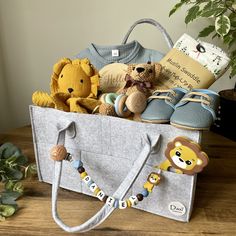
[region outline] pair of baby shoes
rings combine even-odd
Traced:
[[[175,88],[167,90],[156,90],[153,94],[148,100],[148,104],[145,110],[141,115],[141,120],[145,122],[156,123],[170,123],[178,128],[182,128],[194,130],[208,130],[216,118],[216,113],[219,103],[219,95],[213,91],[206,89],[195,89],[188,91],[182,88]]]

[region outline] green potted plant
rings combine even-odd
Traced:
[[[23,184],[21,180],[28,177],[28,176],[36,174],[36,166],[34,163],[30,164],[28,162],[28,158],[22,153],[20,149],[11,143],[5,143],[2,145],[0,145],[0,188],[1,186],[0,193],[0,221],[2,221],[6,218],[11,216],[18,210],[18,206],[16,200],[23,195],[24,189]]]
[[[189,7],[185,19],[185,23],[187,24],[198,19],[202,17],[211,19],[208,21],[211,22],[207,27],[203,28],[201,32],[200,31],[198,37],[207,37],[212,35],[212,39],[216,37],[220,39],[228,47],[228,51],[231,60],[230,65],[230,79],[235,78],[236,72],[236,0],[181,0],[170,10],[169,16],[170,16],[183,6]],[[236,117],[236,82],[233,89],[224,90],[219,92],[221,98],[220,111],[219,109],[218,119],[212,129],[232,139],[236,140],[236,127],[235,123]]]

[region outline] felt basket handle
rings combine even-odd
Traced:
[[[55,221],[62,229],[68,232],[75,233],[75,232],[80,233],[88,231],[94,228],[102,223],[116,208],[105,205],[92,217],[84,223],[77,226],[71,227],[65,224],[60,218],[58,214],[57,208],[58,188],[59,190],[62,168],[62,161],[56,161],[54,167],[54,175],[52,185],[52,214]],[[157,135],[153,138],[145,134],[142,139],[143,147],[142,151],[140,153],[139,157],[137,158],[130,171],[125,178],[116,191],[114,192],[113,197],[118,199],[122,199],[126,194],[136,179],[152,151],[154,151],[160,139],[160,135]],[[65,141],[65,136],[68,134],[72,139],[76,135],[74,122],[69,122],[66,126],[58,131],[58,136],[56,144],[60,144],[64,145]]]
[[[170,49],[173,47],[173,40],[172,42],[171,38],[163,26],[158,22],[153,19],[149,18],[143,18],[145,19],[141,19],[135,22],[134,23],[130,28],[126,34],[122,42],[122,44],[126,44],[128,39],[130,35],[133,30],[137,25],[145,23],[153,25],[161,32],[164,37],[167,44]]]

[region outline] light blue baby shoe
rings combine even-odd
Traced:
[[[175,107],[175,110],[171,117],[170,123],[175,126],[179,128],[189,129],[194,130],[208,130],[216,118],[216,112],[218,108],[219,104],[219,96],[216,92],[206,89],[194,89],[186,94],[181,100]]]
[[[174,89],[162,90],[158,90],[154,91],[152,96],[149,97],[147,106],[143,113],[141,115],[141,120],[145,122],[156,123],[168,123],[172,114],[174,111],[175,106],[187,92],[188,91],[182,88],[172,88]]]

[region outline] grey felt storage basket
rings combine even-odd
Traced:
[[[57,144],[63,144],[72,155],[83,162],[86,170],[89,174],[103,190],[108,195],[121,200],[126,197],[136,194],[143,188],[143,184],[146,182],[148,174],[153,171],[157,171],[154,167],[166,159],[164,153],[167,143],[171,141],[178,136],[184,136],[196,142],[200,143],[201,133],[198,131],[190,131],[178,129],[170,125],[142,123],[114,117],[63,112],[55,109],[30,106],[30,112],[33,135],[35,154],[38,170],[39,180],[48,183],[52,183],[52,214],[55,221],[61,228],[68,232],[86,232],[102,223],[115,209],[105,204],[100,211],[82,225],[71,227],[65,224],[60,218],[57,212],[57,198],[58,188],[60,187],[93,196],[80,179],[76,170],[66,161],[54,163],[49,157],[50,149]],[[134,207],[158,215],[185,222],[189,221],[193,205],[196,183],[196,176],[191,176],[183,174],[177,174],[163,170],[161,174],[163,179],[160,183],[147,198]],[[170,49],[173,44],[169,36],[163,27],[157,21],[150,19],[141,19],[133,24],[123,40],[123,44],[125,44],[130,34],[136,25],[146,23],[153,25],[162,33]]]
[[[128,190],[127,196],[138,193],[147,179],[147,175],[152,171],[157,171],[154,167],[165,160],[164,151],[168,142],[172,141],[176,136],[185,136],[196,142],[200,142],[201,133],[198,131],[191,131],[178,129],[170,125],[160,124],[151,124],[132,121],[124,119],[106,116],[73,113],[69,113],[49,108],[43,108],[34,106],[30,106],[30,111],[33,134],[35,153],[38,169],[39,180],[44,182],[51,183],[57,180],[53,179],[54,167],[54,163],[49,157],[50,150],[56,143],[63,143],[69,152],[82,161],[89,174],[106,193],[112,196],[122,183],[123,179],[128,175],[145,146],[143,141],[143,137],[148,136],[151,142],[157,142],[152,140],[158,139],[158,148],[143,160],[143,166],[137,173],[137,177],[132,186],[128,186]],[[180,221],[189,221],[193,205],[196,182],[196,176],[192,176],[162,171],[163,180],[159,186],[155,188],[152,194],[141,202],[135,208]],[[63,161],[63,166],[59,183],[61,187],[81,193],[93,196],[81,181],[76,170],[68,162]],[[179,212],[169,211],[170,203],[180,203],[185,207],[185,211]],[[60,138],[61,131],[65,131]]]

